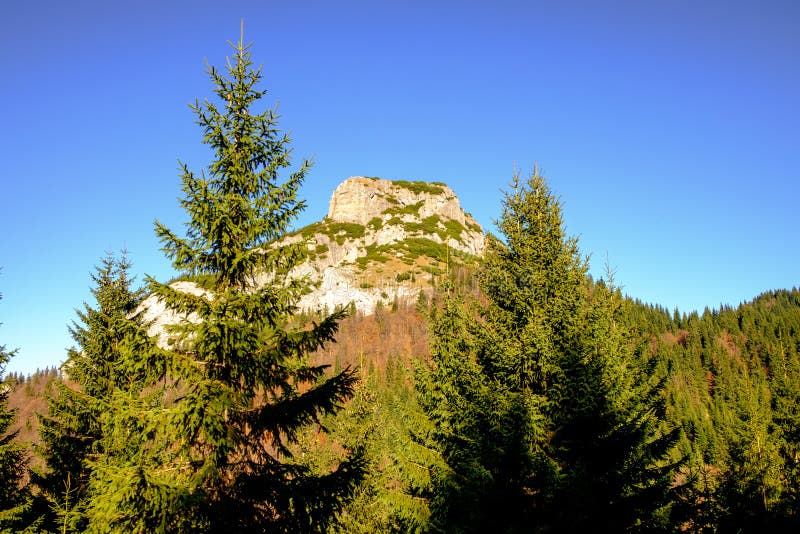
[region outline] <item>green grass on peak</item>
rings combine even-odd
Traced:
[[[300,234],[306,240],[313,238],[317,234],[325,235],[339,244],[343,244],[346,239],[356,239],[364,236],[365,231],[365,227],[357,223],[329,221],[327,218],[322,221],[311,224],[294,232],[290,235]]]
[[[435,195],[444,194],[444,190],[443,187],[447,187],[446,185],[440,182],[435,182],[431,183],[422,181],[413,181],[399,180],[391,182],[395,185],[411,191],[416,194],[420,194],[425,193]]]

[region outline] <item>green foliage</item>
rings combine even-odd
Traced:
[[[307,258],[309,261],[313,261],[320,257],[324,258],[329,251],[328,245],[322,244],[314,245],[313,249],[307,252]]]
[[[440,529],[457,532],[554,530],[581,531],[600,526],[613,532],[633,528],[656,528],[662,523],[674,465],[666,461],[677,433],[660,431],[663,409],[659,383],[651,380],[646,367],[630,350],[622,325],[621,297],[616,291],[588,283],[586,262],[578,255],[577,242],[564,234],[560,205],[536,172],[524,183],[515,176],[498,224],[504,240],[489,238],[484,265],[479,273],[486,304],[448,295],[431,318],[431,366],[419,376],[420,402],[434,424],[433,444],[449,467],[433,477],[432,521]]]
[[[292,235],[299,232],[306,240],[310,239],[319,234],[325,235],[330,239],[337,242],[341,246],[347,239],[356,239],[364,236],[365,231],[365,227],[357,223],[339,222],[335,222],[327,220],[323,220],[306,226],[299,230],[287,235]]]
[[[430,424],[419,410],[414,389],[410,384],[412,375],[397,358],[391,358],[384,369],[378,370],[373,366],[361,366],[362,380],[345,410],[334,418],[326,417],[322,424],[330,430],[330,436],[336,445],[351,448],[357,444],[364,447],[369,464],[366,476],[356,490],[354,499],[340,510],[330,532],[353,533],[426,532],[430,513],[426,500],[421,497],[430,487],[430,470],[427,466],[436,464],[436,457],[413,437],[431,431]],[[331,444],[321,442],[316,431],[308,432],[299,445],[304,454],[312,458],[317,469],[326,470],[331,457]]]
[[[425,201],[420,201],[414,204],[405,205],[401,207],[391,207],[384,210],[383,214],[392,216],[389,222],[391,224],[400,224],[403,215],[410,215],[418,218],[420,214],[419,212]],[[399,221],[397,222],[391,222],[393,221]]]
[[[633,315],[642,336],[649,336],[650,349],[660,360],[661,374],[667,378],[667,417],[686,428],[679,446],[689,460],[683,474],[688,485],[679,496],[683,525],[696,530],[707,529],[750,532],[796,530],[800,524],[797,511],[798,463],[797,407],[799,395],[800,299],[796,290],[767,293],[736,309],[725,308],[684,315],[636,303]]]
[[[325,233],[326,221],[322,221],[316,222],[308,225],[290,234],[290,236],[298,233],[306,240],[313,238],[317,234],[321,233]]]
[[[405,239],[402,243],[398,244],[398,248],[404,252],[408,253],[410,257],[415,258],[422,256],[428,257],[438,261],[444,262],[447,260],[448,250],[446,244],[438,243],[428,238],[416,237]]]
[[[364,226],[356,223],[340,222],[327,222],[325,233],[330,236],[339,244],[343,244],[346,239],[355,239],[363,237],[365,230]]]
[[[558,429],[550,444],[560,467],[560,479],[554,501],[557,505],[556,523],[569,530],[581,530],[598,521],[613,531],[632,529],[663,530],[669,529],[671,506],[675,493],[674,475],[683,460],[673,454],[679,435],[679,427],[665,422],[664,382],[656,376],[652,359],[639,351],[634,351],[624,327],[625,303],[609,277],[609,285],[599,284],[591,289],[587,302],[587,331],[581,359],[564,364],[566,389],[570,396],[561,401],[560,417],[556,420]]]
[[[420,222],[409,222],[403,223],[403,226],[406,231],[411,233],[415,232],[419,232],[431,235],[436,234],[444,233],[444,229],[439,226],[441,220],[439,216],[434,214],[421,220]]]
[[[457,221],[452,219],[449,219],[442,222],[445,227],[447,231],[446,235],[450,238],[460,240],[461,236],[465,229],[463,225]]]
[[[416,194],[428,194],[435,195],[444,194],[444,189],[442,188],[447,186],[440,182],[435,182],[431,183],[422,181],[411,181],[399,180],[391,182],[395,185],[406,189]]]
[[[287,274],[303,259],[305,244],[277,245],[305,205],[296,195],[311,164],[305,161],[283,181],[280,172],[291,165],[289,138],[278,130],[276,112],[253,109],[265,92],[257,88],[262,73],[253,67],[249,49],[240,40],[224,75],[211,66],[209,73],[219,100],[192,106],[214,158],[207,171],[198,175],[183,164],[181,205],[189,216],[184,238],[156,221],[156,231],[173,266],[185,276],[208,276],[201,292],[189,293],[148,278],[148,289],[178,316],[194,318],[170,327],[171,349],[137,364],[151,380],[144,386],[116,389],[102,418],[103,452],[91,461],[89,530],[129,532],[291,532],[324,530],[363,472],[361,454],[342,454],[333,469],[320,475],[292,457],[290,448],[306,426],[335,411],[352,394],[356,378],[349,369],[327,376],[325,366],[309,364],[307,355],[333,341],[343,309],[309,325],[296,322],[297,302],[310,288],[305,280],[290,279]],[[334,236],[364,232],[358,225],[328,224]],[[255,287],[256,275],[270,280],[264,287]]]
[[[40,418],[40,434],[42,441],[39,453],[45,464],[44,472],[35,474],[33,478],[41,493],[47,500],[51,512],[45,520],[51,530],[81,532],[89,528],[88,508],[91,498],[91,480],[94,474],[91,461],[97,453],[111,454],[109,439],[110,425],[105,421],[116,416],[114,398],[121,390],[137,391],[156,376],[146,376],[139,363],[158,353],[153,341],[147,336],[146,327],[134,314],[141,300],[141,292],[131,288],[133,281],[129,274],[130,264],[126,256],[118,258],[108,254],[92,274],[94,305],[84,304],[70,330],[76,346],[69,350],[64,367],[67,371],[68,380],[56,382],[55,393],[48,397],[48,414]]]
[[[430,499],[432,528],[451,532],[505,531],[524,524],[530,504],[523,491],[518,491],[519,485],[530,470],[533,459],[518,444],[532,437],[536,430],[527,424],[529,418],[521,417],[525,408],[500,384],[501,390],[492,392],[493,382],[486,376],[473,355],[478,341],[470,327],[474,322],[462,299],[448,296],[438,309],[434,307],[429,324],[431,339],[431,366],[420,368],[417,378],[420,404],[431,421],[433,430],[422,444],[439,452],[445,463],[438,467],[432,466]]]
[[[24,482],[28,461],[27,455],[23,447],[15,441],[16,432],[9,432],[16,413],[8,408],[8,397],[9,389],[8,384],[5,380],[5,367],[16,351],[8,351],[4,345],[0,345],[0,532],[32,532],[37,530],[39,521],[34,522],[33,503],[29,488]]]
[[[20,498],[20,487],[22,483],[26,462],[25,456],[22,447],[13,441],[14,433],[7,434],[15,413],[7,409],[7,390],[3,389],[0,393],[0,442],[0,527],[4,530],[9,529],[18,522],[20,514],[25,503],[24,498]],[[0,373],[2,373],[12,353],[6,351],[3,345],[0,349]]]
[[[435,265],[431,264],[424,266],[420,267],[421,271],[429,274],[435,276],[440,276],[446,273],[445,271]]]
[[[434,214],[421,220],[420,222],[405,222],[399,221],[396,223],[402,225],[405,230],[410,233],[421,233],[427,235],[436,235],[443,241],[450,239],[460,240],[464,227],[457,221],[450,219],[443,221],[439,216]]]
[[[428,258],[436,262],[454,265],[474,265],[478,259],[469,254],[456,250],[450,249],[446,244],[437,242],[425,237],[411,237],[402,241],[381,245],[371,245],[366,248],[366,253],[355,260],[357,265],[363,270],[370,262],[379,263],[384,263],[393,257],[399,259],[411,266],[419,257]],[[435,274],[443,274],[445,271],[434,266],[427,266],[422,269]]]
[[[356,263],[362,270],[366,268],[367,264],[371,262],[378,263],[386,263],[391,257],[386,253],[391,251],[391,246],[388,245],[380,246],[372,244],[365,248],[366,254],[356,259]]]

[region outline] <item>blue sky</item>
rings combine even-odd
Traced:
[[[298,226],[322,218],[334,186],[351,175],[446,182],[457,192],[463,205],[488,230],[499,213],[501,193],[516,167],[527,173],[537,162],[563,203],[566,225],[592,260],[592,272],[600,274],[607,256],[627,294],[684,311],[743,302],[766,290],[799,286],[800,184],[800,3],[792,1],[697,1],[287,2],[204,2],[8,0],[0,9],[2,200],[0,211],[0,344],[20,349],[7,370],[27,372],[63,361],[75,308],[89,299],[90,274],[105,251],[127,248],[140,281],[145,273],[167,280],[173,275],[153,233],[153,219],[180,228],[178,158],[197,171],[209,160],[188,104],[212,95],[205,63],[222,66],[243,19],[256,62],[264,64],[266,103],[280,102],[281,126],[292,132],[295,158],[314,157],[315,165],[302,192],[310,206]]]

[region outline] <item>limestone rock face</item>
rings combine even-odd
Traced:
[[[454,192],[446,184],[419,182],[391,181],[368,177],[351,177],[340,184],[334,191],[330,200],[327,218],[332,221],[357,223],[366,226],[373,217],[379,217],[391,208],[402,208],[422,203],[417,214],[422,219],[435,215],[456,221],[463,225],[468,225],[468,216],[464,213]],[[469,216],[469,221],[474,225],[475,221]]]
[[[163,301],[153,295],[149,295],[140,304],[134,315],[139,316],[148,326],[148,335],[152,337],[157,337],[159,345],[163,347],[168,346],[168,334],[166,330],[166,325],[177,324],[183,321],[195,322],[199,319],[195,316],[183,316],[166,307]],[[201,288],[192,282],[186,281],[177,281],[169,285],[173,288],[178,291],[195,295],[208,295],[209,292]]]
[[[472,230],[471,235],[464,235],[465,241],[456,238],[455,247],[466,247],[471,254],[479,254],[483,247],[483,231],[472,216],[463,211],[455,194],[447,185],[439,182],[416,182],[383,180],[376,177],[349,177],[335,189],[330,200],[327,221],[367,225],[377,217],[388,222],[393,214],[400,214],[400,218],[406,222],[425,219],[435,216],[445,220],[454,221],[466,228]],[[388,241],[399,239],[399,235],[394,234],[387,237]]]
[[[428,293],[451,271],[475,266],[484,249],[484,233],[472,216],[463,211],[455,193],[443,183],[392,181],[366,177],[351,177],[340,184],[333,192],[327,217],[321,221],[300,229],[270,246],[277,247],[288,244],[303,244],[308,258],[289,274],[295,277],[305,277],[314,288],[298,302],[300,309],[311,311],[333,310],[337,306],[354,305],[359,312],[370,315],[380,303],[387,306],[399,301],[414,301],[422,291]],[[195,317],[178,317],[152,295],[146,299],[139,311],[147,321],[152,321],[149,334],[158,336],[162,346],[168,343],[165,325],[185,321],[197,321]],[[180,281],[172,284],[176,290],[199,294],[206,292],[192,282]],[[267,274],[256,279],[256,286],[271,283]]]
[[[454,192],[444,183],[392,181],[368,177],[351,177],[340,184],[332,194],[327,217],[322,221],[305,228],[287,239],[305,242],[309,252],[309,260],[292,274],[306,276],[318,286],[300,301],[301,308],[313,310],[344,305],[352,302],[361,313],[370,314],[379,303],[388,304],[395,301],[416,299],[421,291],[430,292],[439,279],[451,269],[474,262],[482,253],[484,245],[484,232],[471,215],[464,212]]]

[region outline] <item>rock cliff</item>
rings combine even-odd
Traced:
[[[351,177],[343,182],[333,191],[326,219],[300,230],[286,239],[305,242],[309,253],[308,261],[296,270],[296,275],[306,275],[318,284],[316,290],[304,297],[300,303],[301,308],[314,310],[353,302],[358,310],[370,314],[378,303],[388,304],[396,299],[403,300],[416,299],[420,291],[430,291],[434,283],[450,269],[474,262],[484,249],[484,232],[471,215],[464,212],[454,192],[443,183],[392,181],[368,177]]]
[[[484,247],[484,232],[471,215],[463,211],[454,192],[446,184],[412,181],[392,181],[369,177],[351,177],[340,184],[332,193],[327,217],[321,221],[300,229],[284,238],[282,243],[303,243],[307,252],[307,260],[292,272],[292,276],[306,276],[316,287],[299,302],[300,308],[308,311],[328,310],[351,303],[363,314],[371,314],[377,305],[417,299],[420,292],[429,292],[449,270],[474,264]],[[142,304],[146,319],[152,320],[151,335],[164,336],[164,325],[178,321],[152,296]],[[190,281],[175,282],[177,289],[194,293],[202,291]],[[269,283],[266,276],[257,280],[258,284]]]
[[[330,200],[327,219],[336,222],[349,222],[366,225],[376,216],[387,221],[391,215],[402,212],[407,208],[411,208],[404,214],[408,220],[414,217],[424,219],[433,216],[457,222],[464,227],[480,228],[471,216],[467,215],[462,209],[454,192],[443,183],[392,181],[366,177],[351,177],[340,184],[334,191]]]

